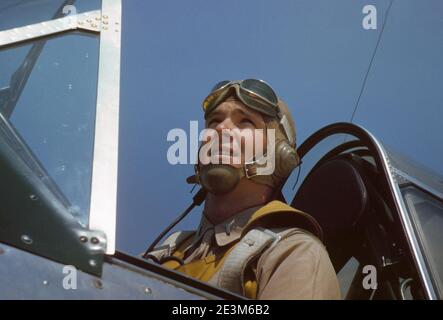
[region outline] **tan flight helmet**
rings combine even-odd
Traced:
[[[257,168],[263,165],[258,163],[260,159],[248,163],[239,168],[234,167],[230,164],[203,164],[199,163],[195,165],[195,176],[188,178],[188,183],[198,183],[209,192],[216,194],[223,194],[232,191],[237,185],[241,178],[245,177],[254,182],[267,185],[273,189],[280,187],[291,173],[300,163],[300,159],[296,151],[296,130],[294,121],[285,102],[279,98],[278,103],[279,111],[277,117],[273,118],[264,114],[267,129],[275,129],[275,146],[274,150],[267,150],[266,156],[269,156],[269,152],[274,152],[275,165],[272,174],[265,175],[261,174],[257,174]]]
[[[266,125],[267,129],[275,129],[275,169],[272,175],[258,175],[251,178],[252,180],[269,186],[273,188],[279,187],[299,164],[300,160],[296,150],[296,127],[292,116],[286,103],[280,98],[278,98],[278,103],[279,113],[278,118],[273,118],[267,117],[267,121]]]

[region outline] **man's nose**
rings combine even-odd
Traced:
[[[234,124],[230,118],[227,118],[225,119],[219,123],[217,125],[215,129],[220,135],[222,132],[222,130],[231,130],[236,128],[235,124]]]
[[[219,145],[221,146],[224,142],[229,141],[229,143],[233,143],[233,135],[234,131],[233,131],[236,127],[235,125],[230,118],[225,118],[224,120],[219,123],[218,124],[215,129],[216,130],[219,141]]]

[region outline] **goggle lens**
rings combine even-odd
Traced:
[[[218,83],[211,89],[211,93],[212,93],[217,90],[220,89],[230,83],[232,81],[227,80],[223,80],[225,81],[222,81]]]
[[[248,79],[241,82],[241,87],[254,94],[262,98],[265,98],[267,101],[276,106],[278,102],[278,98],[273,90],[268,84],[263,81],[254,79]]]
[[[237,84],[241,87],[237,92],[242,95],[241,100],[251,107],[269,115],[277,115],[277,109],[278,99],[272,88],[264,81],[255,79],[248,79],[240,81],[230,81],[226,80],[218,83],[213,87],[210,93],[203,103],[203,109],[206,114],[215,108],[218,97],[226,91],[222,90],[228,88],[232,85]],[[263,109],[264,106],[266,110]]]

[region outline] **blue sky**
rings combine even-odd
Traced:
[[[170,129],[179,128],[189,131],[189,120],[199,120],[202,129],[201,101],[214,83],[226,79],[260,78],[269,82],[290,107],[296,122],[298,144],[323,126],[334,122],[350,120],[390,1],[267,0],[219,1],[212,0],[160,1],[124,0],[123,7],[122,60],[117,248],[133,254],[140,253],[155,236],[189,205],[191,199],[190,188],[184,181],[193,171],[192,165],[170,165],[165,155],[171,143],[165,139]],[[442,101],[443,55],[443,2],[437,1],[401,0],[393,3],[386,26],[353,121],[361,124],[387,145],[443,175]],[[368,4],[376,5],[378,17],[378,30],[362,29],[363,6]],[[201,211],[199,207],[179,227],[183,229],[193,229],[198,222]]]

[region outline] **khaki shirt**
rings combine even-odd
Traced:
[[[256,265],[253,269],[258,288],[257,293],[257,299],[341,299],[337,277],[327,252],[320,240],[309,232],[299,228],[290,228],[276,245],[269,248],[262,253]],[[192,241],[184,250],[184,259],[185,265],[197,259],[203,259],[209,255],[218,254],[230,248],[235,241],[241,238],[243,230],[247,225],[252,215],[260,206],[247,209],[233,216],[219,224],[214,225],[203,215],[198,229]]]

